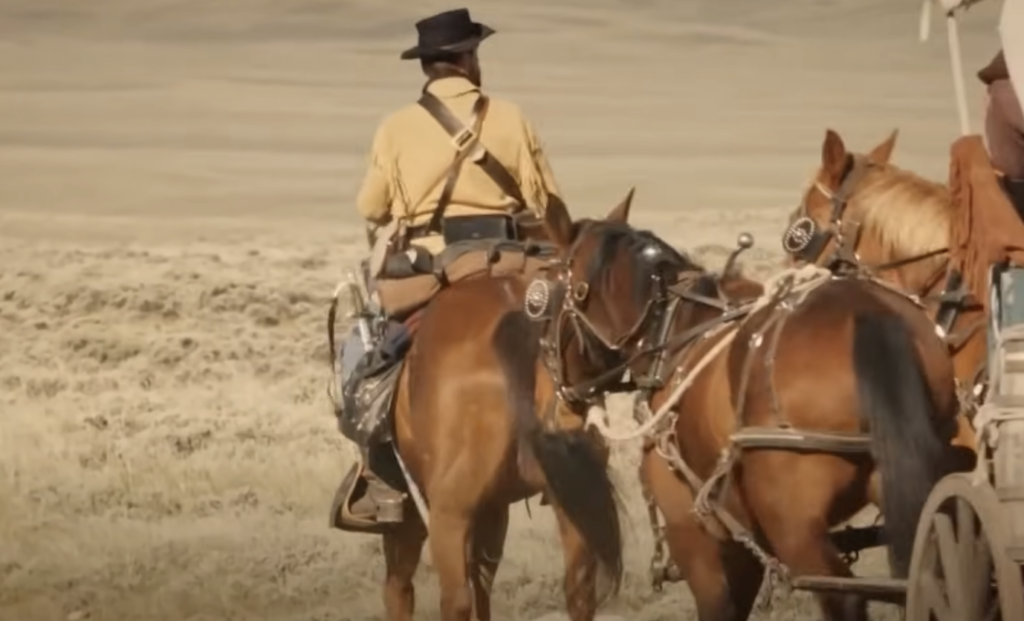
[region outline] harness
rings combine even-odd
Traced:
[[[724,507],[721,499],[731,481],[733,469],[744,450],[760,448],[799,450],[815,449],[844,454],[863,454],[867,449],[867,439],[859,434],[820,432],[793,428],[782,416],[771,379],[776,347],[786,320],[811,290],[831,279],[827,270],[809,265],[810,274],[793,271],[766,283],[764,292],[753,298],[734,302],[725,295],[719,278],[694,265],[676,273],[673,281],[664,270],[651,270],[651,291],[633,324],[616,337],[610,336],[586,316],[584,305],[592,290],[586,281],[573,282],[574,259],[585,235],[581,231],[558,265],[554,276],[535,280],[529,285],[523,309],[531,320],[549,322],[549,331],[542,337],[543,361],[555,384],[558,398],[572,405],[589,405],[598,390],[618,391],[608,385],[641,358],[654,355],[651,365],[632,383],[640,390],[633,413],[640,428],[629,432],[629,438],[643,437],[646,449],[656,450],[695,493],[695,515],[714,537],[732,539],[755,556],[766,569],[766,588],[773,586],[775,579],[788,580],[789,570],[761,547],[752,533]],[[702,479],[680,454],[671,415],[680,397],[704,367],[722,356],[749,319],[763,310],[769,316],[748,336],[753,344],[747,350],[740,375],[742,386],[734,392],[738,428],[708,479]],[[620,363],[591,380],[567,386],[564,327],[572,324],[583,351],[595,344],[615,355]],[[744,421],[747,383],[755,356],[763,356],[778,423],[777,427],[750,427]],[[677,571],[665,559],[665,535],[652,494],[643,489],[655,541],[655,552],[650,564],[654,589],[660,590],[663,581],[680,579]],[[669,380],[674,390],[654,415],[647,405],[654,391],[666,387]],[[587,426],[594,424],[605,438],[612,437],[607,426],[588,415]],[[679,313],[697,313],[701,308],[718,310],[707,320]],[[700,283],[715,282],[716,296],[699,291]],[[726,274],[743,247],[729,257]],[[669,337],[675,326],[691,326]],[[666,378],[664,368],[673,365]],[[650,246],[640,252],[646,256]]]
[[[569,406],[584,407],[593,402],[598,393],[628,391],[639,389],[649,393],[666,385],[665,367],[669,357],[675,352],[698,341],[720,326],[745,316],[749,310],[727,300],[719,288],[717,298],[703,295],[693,290],[696,282],[706,274],[698,270],[676,272],[671,280],[663,270],[654,270],[650,277],[652,291],[636,321],[621,335],[614,339],[606,334],[587,317],[583,307],[591,293],[587,281],[573,282],[573,259],[584,235],[580,235],[562,259],[556,260],[544,268],[550,276],[536,278],[527,288],[523,309],[530,320],[537,322],[549,322],[550,329],[541,337],[542,362],[553,379],[558,398]],[[573,384],[568,380],[566,352],[573,333],[579,341],[579,351],[591,364],[607,370],[590,379]],[[686,306],[688,312],[693,312],[694,306],[680,304],[684,300],[720,310],[718,315],[669,338],[669,333],[681,307]],[[633,376],[634,364],[650,358],[650,363],[639,376]],[[623,379],[628,371],[631,379]]]
[[[822,229],[810,215],[806,201],[800,205],[797,218],[783,234],[782,245],[786,253],[804,262],[818,264],[840,275],[865,276],[901,268],[926,260],[948,254],[948,247],[936,249],[913,256],[875,265],[868,265],[860,259],[855,250],[860,237],[860,223],[844,219],[846,208],[854,191],[869,171],[878,165],[862,155],[852,154],[849,158],[837,191],[833,193],[819,181],[812,187],[829,200],[831,207],[828,226]],[[958,351],[984,324],[983,320],[969,326],[960,333],[950,333],[961,312],[972,306],[969,294],[964,290],[962,275],[958,269],[948,269],[948,262],[941,264],[929,275],[920,291],[912,293],[912,297],[923,303],[929,301],[938,303],[933,320],[941,331],[941,335],[952,352]],[[944,273],[947,280],[939,294],[926,294],[938,284]],[[825,250],[833,239],[836,247],[826,256]]]

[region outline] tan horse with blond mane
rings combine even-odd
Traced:
[[[866,154],[850,153],[836,131],[827,130],[822,146],[821,165],[804,192],[800,205],[791,213],[783,244],[792,264],[814,263],[842,271],[870,274],[920,299],[950,350],[965,411],[955,443],[974,448],[974,432],[966,417],[973,414],[970,404],[979,396],[986,357],[986,309],[983,303],[963,290],[978,290],[950,265],[950,232],[955,209],[949,188],[889,163],[897,136],[896,131]]]

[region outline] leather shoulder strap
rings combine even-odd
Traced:
[[[445,106],[443,102],[431,93],[425,91],[418,102],[442,127],[450,135],[454,147],[458,150],[465,148],[468,144],[475,142],[482,156],[474,160],[495,183],[509,196],[525,207],[526,203],[518,184],[510,172],[479,143],[477,133],[467,127]],[[486,106],[487,98],[481,93],[478,104],[483,101]]]
[[[442,194],[439,200],[439,209],[435,209],[435,216],[429,225],[433,228],[437,228],[446,206],[446,202],[450,199],[450,195],[464,159],[475,150],[469,147],[475,146],[471,139],[460,146],[456,146],[457,150],[454,157],[447,167],[427,186],[417,200],[407,203],[406,214],[411,214],[426,200],[436,187],[444,181],[447,189],[442,189]],[[486,102],[478,100],[474,106],[473,112],[472,123],[478,132],[486,112]]]
[[[455,184],[460,174],[463,162],[469,153],[477,147],[479,131],[487,111],[487,100],[482,95],[474,104],[470,120],[473,130],[466,129],[457,141],[453,136],[453,142],[456,149],[456,156],[447,171],[445,182],[438,200],[438,204],[428,224],[427,231],[440,232],[443,218],[450,201]]]

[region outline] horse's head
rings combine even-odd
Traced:
[[[783,237],[783,247],[791,264],[812,263],[827,265],[837,260],[850,260],[843,253],[851,254],[856,251],[857,239],[856,223],[849,217],[851,202],[867,175],[888,165],[898,134],[896,130],[885,140],[865,155],[849,152],[839,134],[829,128],[822,144],[821,163],[808,186],[799,205],[789,216],[788,227]]]
[[[896,131],[865,155],[848,152],[838,134],[828,129],[822,147],[822,162],[804,195],[801,204],[790,216],[789,226],[783,237],[783,245],[792,264],[813,263],[824,266],[855,266],[859,269],[867,269],[911,293],[922,294],[939,285],[946,267],[950,220],[953,212],[949,191],[945,186],[889,163],[897,135]]]
[[[550,269],[547,277],[536,280],[528,287],[525,310],[533,320],[547,322],[544,345],[547,354],[546,363],[565,398],[577,402],[587,401],[595,392],[606,390],[620,379],[630,358],[659,323],[655,320],[663,309],[669,286],[680,272],[693,267],[692,263],[668,244],[650,232],[636,230],[627,223],[633,195],[633,190],[603,219],[583,219],[574,223],[562,205],[552,205],[544,215],[549,240],[559,248],[559,259]]]

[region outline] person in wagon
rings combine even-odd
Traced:
[[[1000,50],[988,64],[978,72],[977,76],[986,87],[987,95],[985,118],[985,137],[993,167],[1001,173],[1003,186],[1020,214],[1024,208],[1024,115],[1019,98],[1011,79],[1003,50]]]
[[[479,44],[496,32],[490,27],[473,21],[468,10],[460,7],[417,21],[418,44],[400,54],[401,60],[418,60],[427,79],[421,101],[404,106],[384,119],[374,134],[367,170],[356,200],[358,213],[370,224],[403,238],[398,245],[411,247],[410,262],[415,263],[437,255],[448,245],[464,239],[511,238],[510,216],[527,209],[539,216],[547,205],[559,199],[560,192],[536,130],[516,104],[482,94],[482,74],[478,54]],[[359,446],[368,492],[347,507],[360,520],[397,521],[404,496],[370,470],[369,452],[375,441],[365,441]],[[363,345],[354,330],[343,350],[342,368],[347,383],[360,381],[359,370],[365,357]],[[459,140],[450,129],[453,125],[471,129],[485,149],[483,153],[470,141],[463,154],[455,145]],[[332,511],[336,528],[341,508],[337,498]],[[339,416],[362,416],[360,412],[339,412]]]

